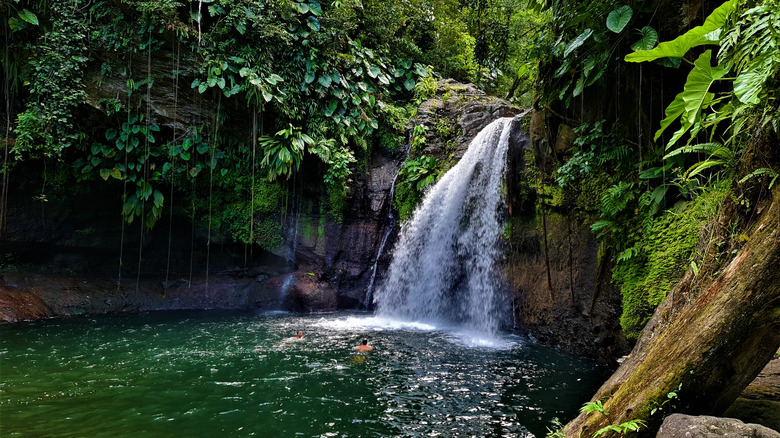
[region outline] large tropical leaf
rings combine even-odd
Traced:
[[[18,12],[18,17],[23,20],[31,24],[35,25],[39,25],[39,21],[37,17],[34,13],[27,9],[22,10]]]
[[[699,57],[694,63],[694,69],[690,72],[683,90],[666,109],[666,116],[661,122],[661,127],[656,133],[653,139],[657,140],[670,124],[680,117],[682,127],[674,135],[667,145],[668,149],[695,124],[700,123],[702,110],[710,104],[714,96],[709,90],[712,83],[726,75],[727,69],[717,66],[712,68],[711,63],[712,50],[708,50]]]
[[[634,43],[631,47],[631,49],[636,51],[641,50],[651,50],[656,44],[658,40],[658,34],[653,28],[649,26],[644,26],[639,32],[641,36],[641,39]]]
[[[564,52],[564,57],[568,57],[568,55],[583,44],[593,33],[592,29],[589,28],[584,31],[568,44]]]
[[[608,29],[615,33],[620,33],[626,26],[630,20],[633,14],[633,10],[627,5],[624,5],[610,12],[608,16],[606,21],[606,25]]]
[[[661,43],[656,47],[651,50],[642,50],[627,54],[624,61],[631,62],[639,62],[652,61],[661,58],[667,57],[678,58],[684,56],[691,48],[702,45],[709,44],[717,44],[718,40],[716,31],[725,24],[729,16],[736,9],[736,0],[729,0],[717,8],[708,16],[703,25],[695,27],[687,32],[671,41]]]

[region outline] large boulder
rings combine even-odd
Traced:
[[[766,427],[756,424],[747,424],[735,419],[706,416],[692,416],[680,414],[673,414],[665,419],[656,436],[658,438],[715,438],[719,437],[740,438],[780,438],[780,433]]]

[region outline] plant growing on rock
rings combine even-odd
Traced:
[[[639,419],[629,420],[618,425],[609,425],[602,428],[595,432],[591,438],[595,438],[607,432],[615,432],[619,434],[624,435],[630,432],[638,432],[641,428],[646,426],[645,422]],[[583,405],[580,411],[586,414],[590,414],[597,412],[606,417],[609,418],[609,413],[606,412],[601,401],[597,400],[596,402],[588,402]]]

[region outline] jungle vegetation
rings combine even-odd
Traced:
[[[777,142],[779,120],[777,100],[780,38],[772,25],[780,20],[778,1],[729,0],[676,26],[664,24],[677,11],[660,3],[637,0],[574,2],[563,0],[441,0],[407,1],[351,0],[69,0],[64,2],[7,0],[0,2],[3,17],[2,92],[4,103],[1,226],[5,217],[9,188],[25,181],[41,204],[74,193],[91,193],[98,184],[111,185],[122,199],[117,205],[127,222],[139,221],[147,229],[174,211],[232,239],[268,248],[280,245],[282,226],[277,219],[295,180],[320,193],[322,211],[339,221],[349,197],[350,184],[375,147],[391,153],[402,149],[406,125],[439,77],[477,84],[488,92],[544,112],[549,162],[537,163],[544,174],[541,185],[564,193],[555,203],[539,198],[543,208],[566,208],[593,222],[593,231],[602,242],[602,262],[614,263],[613,281],[621,286],[624,295],[623,330],[633,339],[672,285],[690,268],[698,275],[712,275],[702,260],[713,251],[722,258],[734,253],[744,240],[743,223],[735,221],[727,238],[701,244],[708,231],[701,227],[726,199],[748,216],[758,197],[776,182],[779,169],[759,156],[740,166],[751,144]],[[404,167],[403,182],[421,192],[430,183],[436,162],[417,156]],[[564,150],[556,150],[555,139],[567,130],[573,139]]]

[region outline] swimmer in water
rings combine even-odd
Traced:
[[[354,348],[359,352],[368,352],[373,350],[373,346],[368,345],[368,341],[365,337],[362,341],[361,345],[360,345]]]
[[[285,342],[287,343],[301,341],[303,338],[303,332],[299,330],[295,336],[291,338],[285,339],[284,343]]]

